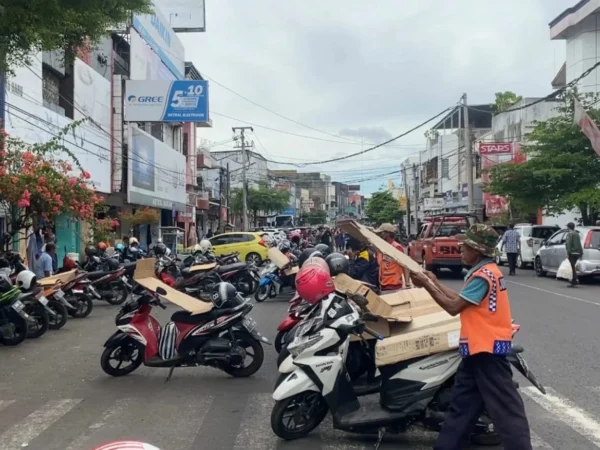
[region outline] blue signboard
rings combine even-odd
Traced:
[[[142,122],[209,122],[209,111],[208,82],[203,80],[152,81],[144,80],[128,80],[126,84],[125,121]]]
[[[280,215],[286,215],[295,216],[296,210],[295,208],[287,208],[287,209],[280,211]]]

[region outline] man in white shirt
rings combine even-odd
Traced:
[[[34,267],[34,272],[38,280],[48,277],[53,276],[53,257],[56,252],[56,245],[53,243],[47,243],[45,246],[45,250],[39,257],[36,261]]]

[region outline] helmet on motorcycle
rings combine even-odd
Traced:
[[[120,243],[119,243],[115,245],[115,250],[121,252],[122,252],[126,249],[125,248],[124,244]]]
[[[167,248],[165,244],[163,243],[159,243],[154,246],[154,253],[157,257],[164,256],[166,253]]]
[[[313,255],[302,265],[302,268],[312,266],[318,266],[322,268],[328,272],[329,274],[330,270],[329,267],[327,263],[323,258],[319,256]]]
[[[222,282],[215,285],[211,293],[211,299],[215,307],[219,308],[226,307],[233,307],[238,305],[239,301],[238,294],[236,288],[230,283],[226,282]]]
[[[106,251],[106,250],[108,247],[106,243],[104,242],[98,242],[96,245],[97,250],[101,252]]]
[[[111,442],[94,448],[93,450],[160,450],[160,449],[152,445],[146,443],[135,441],[119,441],[117,442]]]
[[[34,272],[26,270],[21,272],[17,275],[16,282],[17,287],[25,291],[32,289],[37,283],[37,278]]]
[[[118,260],[114,258],[108,258],[107,263],[108,269],[112,271],[116,270],[118,269],[120,265]]]
[[[310,265],[301,269],[296,276],[296,288],[297,292],[304,300],[313,305],[317,303],[328,295],[335,291],[335,288],[333,280],[328,271],[321,267],[316,265]]]
[[[286,253],[290,251],[291,247],[291,244],[289,240],[284,240],[278,245],[279,249],[282,253]]]
[[[310,258],[313,256],[319,257],[323,257],[317,249],[313,247],[309,247],[302,251],[299,257],[298,258],[298,263],[299,267],[302,267],[304,263],[305,262]]]
[[[129,245],[132,246],[139,246],[139,242],[137,238],[133,237],[129,238]]]
[[[192,251],[193,254],[200,252],[202,252],[202,248],[199,243],[198,243],[193,246]]]
[[[315,246],[315,249],[319,251],[323,256],[325,259],[331,252],[330,248],[328,245],[324,244],[319,244]]]
[[[92,245],[88,245],[85,250],[85,254],[89,257],[95,256],[98,252],[96,248]]]
[[[349,270],[349,260],[343,254],[337,253],[333,253],[328,256],[325,260],[329,268],[331,275],[335,276],[341,273],[347,274]]]
[[[202,252],[202,253],[206,253],[212,250],[212,243],[207,239],[202,239],[199,245]]]

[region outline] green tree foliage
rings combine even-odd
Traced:
[[[317,225],[324,224],[327,219],[327,213],[322,210],[317,210],[315,211],[307,212],[302,214],[301,220],[304,224],[313,225]]]
[[[384,189],[373,194],[367,208],[366,214],[372,222],[378,225],[385,223],[397,223],[403,218],[403,211],[400,210],[398,200],[394,198],[391,192]]]
[[[253,217],[253,221],[256,225],[258,213],[262,212],[266,214],[271,213],[278,212],[289,207],[290,197],[290,192],[286,190],[279,190],[272,188],[266,184],[261,184],[257,187],[253,187],[247,188],[247,204],[248,214]],[[242,215],[243,193],[241,188],[232,189],[231,204],[231,208],[234,214],[238,215]]]
[[[496,165],[489,170],[490,182],[486,189],[490,193],[504,196],[508,198],[513,208],[523,213],[533,214],[541,207],[551,214],[558,214],[576,207],[580,210],[584,224],[592,224],[600,207],[600,161],[592,148],[589,140],[573,121],[573,93],[569,93],[558,107],[559,115],[542,122],[537,122],[533,131],[527,136],[525,145],[520,149],[529,157],[525,163]],[[591,118],[598,124],[600,118],[600,111],[590,108],[598,100],[592,96],[584,96],[579,99]]]
[[[522,100],[522,96],[519,96],[514,93],[510,91],[503,92],[499,92],[495,93],[495,103],[491,106],[496,113],[507,110],[513,105],[517,103]]]
[[[25,63],[32,51],[43,51],[64,50],[69,59],[75,55],[77,49],[96,42],[102,37],[107,35],[110,27],[127,23],[132,13],[150,13],[151,9],[151,0],[5,0],[0,3],[0,31],[3,37],[0,41],[0,58],[2,68],[7,69]]]

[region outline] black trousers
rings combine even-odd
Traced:
[[[523,402],[512,379],[512,371],[509,363],[505,357],[486,353],[481,353],[464,358],[460,365],[457,373],[450,406],[436,444],[433,450],[462,450],[467,443],[474,426],[482,413],[485,409],[502,441],[503,448],[513,450],[532,450],[529,425],[525,412]]]
[[[513,274],[516,273],[516,269],[517,263],[518,253],[507,253],[507,256],[509,268],[509,273]]]
[[[582,255],[576,254],[568,254],[568,259],[570,263],[572,271],[572,274],[571,285],[576,285],[579,283],[578,278],[577,272],[575,267],[576,263],[581,256]]]

